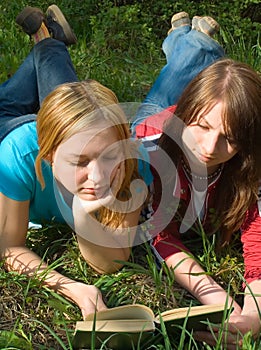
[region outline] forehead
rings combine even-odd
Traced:
[[[200,113],[197,115],[196,120],[201,121],[205,121],[208,126],[214,128],[220,128],[224,129],[223,110],[223,104],[220,102],[204,112]]]
[[[105,150],[109,147],[116,146],[119,139],[116,127],[111,126],[103,127],[99,126],[95,126],[95,127],[84,130],[73,135],[66,140],[58,147],[58,151],[63,152],[75,154],[79,154],[85,153],[89,151],[93,151],[100,152]]]

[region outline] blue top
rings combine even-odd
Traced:
[[[56,203],[54,189],[55,182],[54,181],[51,167],[47,162],[43,164],[43,175],[46,186],[43,190],[36,176],[34,164],[39,149],[37,141],[36,122],[31,122],[23,125],[10,132],[4,139],[0,145],[0,191],[7,197],[17,201],[23,201],[30,200],[30,206],[29,217],[30,221],[41,223],[50,222],[54,219],[59,222],[65,222]]]
[[[62,204],[66,205],[60,196],[60,192],[57,188],[53,175],[51,167],[48,162],[43,162],[42,169],[45,184],[45,188],[42,190],[41,186],[36,176],[34,164],[38,153],[39,148],[37,140],[36,122],[29,122],[17,128],[9,133],[0,144],[0,192],[7,197],[17,201],[23,201],[30,200],[29,220],[38,223],[47,223],[53,221],[64,223],[70,221],[69,217],[64,218],[59,208]],[[152,182],[152,176],[149,169],[148,163],[145,163],[145,167],[140,161],[139,170],[147,185]],[[142,147],[141,152],[145,160],[149,158]],[[68,212],[67,208],[63,208],[63,213]]]

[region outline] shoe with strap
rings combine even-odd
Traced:
[[[17,15],[16,19],[16,23],[22,27],[23,31],[29,35],[35,34],[40,28],[43,21],[44,21],[45,17],[44,13],[38,8],[29,6],[27,6]]]
[[[57,40],[64,42],[68,46],[76,43],[77,39],[74,33],[62,12],[57,5],[50,5],[47,10],[46,15],[38,8],[27,6],[20,12],[16,18],[16,23],[21,26],[24,32],[31,36],[37,33],[43,23],[45,24],[49,32],[51,37]]]
[[[177,13],[172,16],[171,21],[171,27],[168,32],[167,34],[169,35],[172,31],[182,26],[189,25],[191,24],[189,16],[187,12],[182,11],[182,12]]]
[[[217,34],[220,29],[220,26],[218,22],[211,17],[209,16],[202,16],[204,17],[198,16],[194,16],[192,20],[192,29],[196,30],[205,34],[209,36],[209,37],[213,37],[216,33]]]
[[[52,37],[56,39],[57,40],[62,41],[68,46],[76,43],[77,39],[73,31],[62,12],[57,5],[52,5],[50,6],[49,6],[46,12],[46,19],[47,27]]]

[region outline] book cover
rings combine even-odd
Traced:
[[[227,312],[223,305],[204,305],[173,309],[163,312],[156,316],[149,307],[139,304],[134,304],[116,307],[89,315],[84,321],[77,321],[73,342],[74,349],[90,349],[93,344],[97,349],[105,342],[106,346],[112,349],[123,350],[134,349],[139,345],[144,347],[146,343],[156,343],[160,338],[160,324],[161,318],[164,323],[168,334],[179,334],[184,326],[189,331],[204,330],[212,324],[216,324],[221,323]]]

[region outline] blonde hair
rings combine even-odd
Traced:
[[[111,90],[94,80],[86,80],[86,81],[62,84],[49,94],[43,102],[37,116],[37,125],[39,152],[35,164],[36,174],[41,185],[44,189],[45,184],[42,172],[42,160],[51,161],[53,154],[61,143],[83,130],[83,128],[91,128],[101,121],[108,122],[115,130],[119,140],[127,140],[123,143],[125,160],[125,169],[126,175],[117,196],[122,200],[128,200],[130,196],[130,184],[133,179],[139,178],[137,167],[137,160],[133,155],[137,149],[137,145],[129,140],[130,136],[129,125],[123,112],[118,104],[118,100],[116,96]],[[104,207],[100,215],[102,224],[110,224],[117,227],[119,222],[123,219],[124,214],[115,213]],[[99,111],[99,113],[94,112]]]
[[[253,69],[246,64],[229,59],[221,59],[212,64],[200,73],[186,88],[177,104],[175,115],[181,119],[187,126],[196,120],[198,116],[208,112],[219,102],[223,103],[222,119],[227,137],[233,139],[238,152],[234,157],[225,163],[215,200],[215,205],[217,221],[221,229],[223,242],[229,240],[233,232],[239,229],[249,208],[256,201],[258,185],[261,178],[261,114],[260,110],[261,102],[261,78]],[[178,136],[175,127],[175,118],[170,118],[163,129],[175,136],[170,137],[163,133],[160,142],[161,147],[167,152],[176,164],[181,157],[182,152],[173,141]]]

